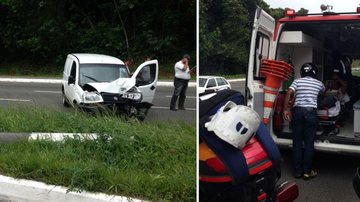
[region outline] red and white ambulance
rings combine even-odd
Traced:
[[[272,107],[269,116],[267,125],[275,141],[279,146],[292,147],[292,133],[291,124],[282,119],[283,95],[293,80],[300,77],[300,69],[301,65],[307,62],[313,62],[318,68],[318,79],[327,85],[333,82],[331,75],[333,70],[333,53],[337,52],[350,58],[355,61],[360,59],[360,8],[353,8],[357,12],[349,13],[335,13],[330,11],[326,6],[322,6],[323,12],[316,14],[310,14],[303,16],[296,16],[295,11],[290,9],[286,10],[287,16],[277,21],[259,7],[256,11],[252,33],[252,38],[249,59],[249,63],[246,82],[246,104],[257,111],[260,116],[268,116],[266,109],[264,111],[264,100],[268,97],[264,92],[266,77],[261,70],[264,59],[267,59],[291,63],[294,68],[294,74],[287,80],[282,80]],[[345,114],[340,111],[338,115],[329,115],[320,121],[315,142],[315,149],[322,151],[360,154],[360,114],[359,77],[355,76],[355,72],[353,72],[353,89],[351,106]],[[323,132],[332,126],[335,130],[328,133]],[[342,115],[342,122],[340,125],[338,119]],[[336,93],[336,89],[331,89],[332,93]],[[359,69],[354,67],[354,62],[352,70]],[[325,111],[327,114],[331,111]]]

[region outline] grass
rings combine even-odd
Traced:
[[[222,75],[224,78],[229,79],[233,79],[246,78],[246,75],[244,74],[237,74],[233,75]]]
[[[356,76],[360,77],[360,72],[352,72],[353,77],[354,76]]]
[[[19,108],[5,109],[0,109],[0,132],[69,132],[96,133],[100,135],[100,139],[93,141],[67,140],[63,143],[44,141],[18,141],[10,144],[0,143],[0,173],[17,178],[31,179],[69,187],[69,191],[80,191],[84,190],[133,197],[155,201],[196,201],[196,126],[183,123],[143,123],[135,120],[125,121],[121,118],[110,116],[94,116],[80,112],[72,113],[53,110],[45,110],[36,108],[24,109]],[[112,139],[108,141],[107,136],[111,135]]]

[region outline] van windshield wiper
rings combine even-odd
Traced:
[[[83,74],[81,75],[92,80],[96,82],[101,82],[96,79],[87,75]]]

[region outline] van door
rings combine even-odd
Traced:
[[[73,103],[79,95],[78,95],[79,93],[77,89],[78,83],[78,73],[79,65],[74,59],[71,65],[70,74],[70,76],[69,74],[67,85],[64,86],[65,90],[65,93],[71,105],[75,104]],[[77,104],[79,104],[78,102]]]
[[[257,111],[261,118],[263,115],[263,104],[264,92],[263,88],[264,78],[260,78],[260,64],[262,59],[270,58],[274,58],[275,54],[275,44],[273,40],[275,25],[275,20],[268,14],[259,7],[258,7],[255,14],[250,47],[249,58],[246,82],[246,89],[245,93],[247,106],[252,108]]]
[[[143,95],[143,102],[145,102],[152,103],[155,93],[157,84],[158,76],[158,61],[156,60],[151,60],[143,63],[138,67],[132,76],[132,78],[136,79],[136,85],[142,93]]]

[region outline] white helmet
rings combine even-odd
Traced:
[[[218,111],[211,119],[209,123],[208,121],[205,125],[208,131],[212,131],[221,139],[239,149],[243,148],[257,130],[260,124],[260,118],[258,114],[252,109],[246,106],[240,105],[236,105],[234,102],[230,101],[218,110]]]

